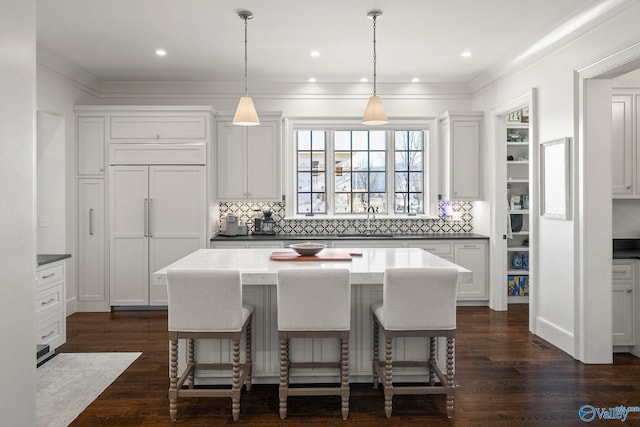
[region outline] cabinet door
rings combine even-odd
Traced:
[[[612,191],[614,196],[618,195],[631,195],[634,193],[633,182],[633,152],[632,107],[632,95],[612,96],[612,145],[611,149],[612,155]]]
[[[148,232],[149,228],[148,215],[149,204],[148,195],[148,166],[112,166],[110,170],[110,227],[111,231],[110,248],[110,299],[111,305],[149,305],[149,293]]]
[[[486,250],[486,245],[478,243],[454,243],[454,263],[473,271],[473,283],[460,283],[458,286],[458,300],[483,300],[488,299],[486,273],[487,269]]]
[[[246,173],[246,166],[247,162],[246,129],[226,122],[220,122],[217,126],[217,168],[216,172],[217,182],[217,197],[221,200],[232,200],[245,199],[247,190]]]
[[[479,200],[481,197],[481,176],[480,167],[481,163],[480,150],[480,123],[477,121],[453,121],[451,131],[451,157],[452,164],[450,165],[451,183],[451,194],[452,200]]]
[[[251,199],[280,201],[281,192],[280,189],[280,174],[279,159],[280,147],[278,135],[278,124],[273,122],[263,122],[260,126],[247,127],[247,198]]]
[[[204,166],[149,166],[149,205],[148,209],[149,249],[149,269],[151,274],[198,249],[206,247],[206,193],[205,189],[206,177]],[[150,305],[167,305],[167,287],[150,284],[149,293]]]
[[[612,323],[613,335],[612,340],[614,345],[634,345],[634,339],[633,319],[634,315],[633,292],[633,282],[626,282],[618,283],[614,282],[612,287],[613,291],[612,298],[612,310],[613,314]]]
[[[104,179],[79,179],[78,212],[78,302],[101,302],[108,306],[106,281],[105,260],[105,206]]]
[[[104,117],[77,117],[77,165],[78,175],[104,175],[105,167],[104,151],[105,131],[105,121]]]

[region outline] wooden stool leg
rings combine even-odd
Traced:
[[[245,382],[247,392],[251,390],[252,382],[252,329],[251,320],[249,320],[246,330],[245,365],[245,369],[247,370],[247,374]]]
[[[178,339],[172,339],[169,341],[170,355],[170,378],[169,397],[169,401],[170,417],[172,421],[176,421],[177,415],[177,373],[178,345]]]
[[[377,367],[379,364],[379,325],[375,316],[376,315],[372,315],[373,329],[373,335],[372,339],[373,345],[372,371],[373,373],[373,388],[377,390],[380,380],[377,374]]]
[[[341,409],[343,420],[347,420],[349,413],[349,399],[350,395],[349,380],[349,341],[348,337],[346,338],[341,338],[341,403]]]
[[[232,367],[233,373],[232,408],[232,412],[233,420],[236,421],[238,420],[240,412],[240,339],[233,339],[233,358]]]
[[[432,367],[436,362],[436,337],[429,337],[429,344],[430,348],[429,359],[427,366],[429,377],[429,385],[434,387],[435,383],[436,375],[434,370]]]
[[[279,411],[281,419],[285,420],[287,413],[288,379],[289,372],[288,349],[288,338],[280,339],[280,376],[279,399]]]
[[[190,372],[188,376],[188,385],[189,389],[194,389],[195,360],[195,339],[187,339],[188,365],[193,365],[194,367]]]
[[[385,337],[385,373],[384,386],[385,408],[385,413],[387,418],[390,418],[392,413],[393,384],[392,383],[392,339]]]
[[[454,377],[454,367],[455,345],[455,338],[447,338],[447,359],[446,392],[446,403],[447,417],[452,418],[454,414],[454,396],[455,392]]]

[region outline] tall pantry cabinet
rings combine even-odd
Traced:
[[[84,106],[76,108],[78,149],[78,311],[109,311],[112,306],[163,306],[167,304],[166,289],[152,285],[150,279],[152,273],[197,249],[206,247],[209,230],[207,168],[212,130],[212,111],[204,107],[174,106]]]

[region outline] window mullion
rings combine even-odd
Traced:
[[[386,141],[387,139],[386,149],[387,153],[386,182],[387,186],[386,187],[387,191],[386,195],[387,203],[387,215],[395,215],[395,143],[395,136],[393,130],[387,130]]]
[[[325,153],[327,157],[326,156],[325,192],[327,211],[327,216],[332,217],[334,216],[335,186],[335,172],[334,143],[335,137],[334,139],[335,130],[327,130],[326,135]]]

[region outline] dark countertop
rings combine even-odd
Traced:
[[[37,254],[37,266],[41,266],[44,265],[69,258],[72,256],[69,254]]]
[[[623,239],[613,239],[613,259],[640,259],[640,238],[625,238]]]
[[[230,236],[216,235],[210,241],[272,241],[297,240],[302,240],[306,241],[313,240],[442,240],[465,239],[482,239],[489,240],[488,236],[472,233],[429,233],[427,234],[374,234],[370,235],[356,234],[281,234],[267,235],[251,234],[243,236]]]

